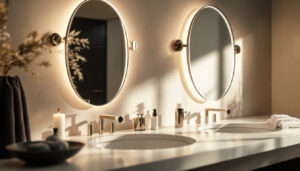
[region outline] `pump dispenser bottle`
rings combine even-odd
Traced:
[[[156,110],[157,109],[153,109],[153,113],[151,119],[151,129],[153,130],[157,130],[158,128],[158,118]]]

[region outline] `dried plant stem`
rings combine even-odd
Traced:
[[[8,1],[5,1],[5,3],[1,2],[0,5],[0,68],[0,72],[3,76],[7,76],[10,71],[14,68],[17,67],[22,69],[26,72],[30,73],[36,78],[37,74],[30,68],[30,64],[32,64],[39,57],[45,52],[51,52],[51,46],[45,39],[48,34],[44,34],[41,38],[36,31],[34,31],[28,34],[23,42],[19,45],[17,49],[15,50],[11,48],[11,41],[10,34],[6,31],[7,13],[7,7]],[[37,64],[45,67],[50,66],[49,63],[44,61],[42,64]]]
[[[68,58],[69,66],[71,73],[73,82],[76,79],[80,81],[82,81],[84,77],[83,76],[80,65],[80,63],[82,63],[86,62],[86,58],[82,56],[81,56],[79,52],[83,49],[89,49],[89,40],[85,38],[78,38],[81,32],[79,31],[72,30],[67,36],[65,39],[67,41],[68,45]]]
[[[11,41],[10,34],[6,30],[7,14],[7,10],[8,0],[4,1],[6,3],[0,2],[0,74],[3,76],[7,76],[12,69],[16,67],[22,69],[26,72],[31,73],[34,78],[37,78],[37,74],[29,66],[36,61],[38,57],[39,57],[46,52],[51,53],[52,47],[47,40],[48,33],[47,33],[40,37],[36,31],[30,32],[26,37],[24,41],[20,44],[16,50],[11,48]],[[69,52],[68,54],[69,66],[72,72],[73,77],[77,78],[79,80],[83,80],[83,75],[81,71],[80,63],[86,62],[85,57],[81,56],[79,52],[80,50],[89,48],[89,40],[85,38],[79,38],[80,31],[72,30],[64,40],[68,42],[69,47],[68,48]],[[40,66],[49,67],[51,64],[46,60],[35,63]]]

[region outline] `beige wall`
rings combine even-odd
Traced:
[[[299,18],[300,12],[300,0],[273,0],[272,3],[272,113],[286,113],[291,114],[296,116],[300,116],[300,104],[299,106],[300,98],[300,66],[299,68],[300,60],[300,22]]]
[[[97,114],[104,113],[126,115],[130,114],[131,119],[137,111],[143,111],[149,115],[152,108],[157,108],[159,113],[162,117],[160,123],[165,126],[174,125],[174,112],[176,104],[180,103],[189,112],[188,119],[196,113],[203,113],[205,107],[228,107],[232,109],[234,117],[262,114],[269,114],[271,110],[271,81],[270,30],[270,0],[264,0],[129,0],[109,0],[118,9],[125,22],[129,40],[134,40],[138,42],[138,51],[130,51],[128,74],[123,88],[119,95],[110,103],[104,106],[92,107],[85,104],[74,93],[68,80],[64,56],[64,46],[62,45],[56,48],[57,52],[42,57],[51,60],[52,67],[47,69],[34,67],[35,71],[39,72],[40,80],[36,83],[29,75],[19,71],[15,71],[11,74],[19,74],[24,85],[27,96],[33,139],[41,138],[42,134],[46,135],[51,128],[52,113],[59,107],[68,115],[68,126],[71,125],[71,134],[86,134],[86,121],[97,121]],[[182,38],[185,23],[192,12],[205,5],[214,5],[222,10],[228,18],[231,24],[236,42],[242,46],[242,53],[237,56],[236,71],[232,86],[228,93],[222,100],[200,104],[193,101],[185,90],[179,74],[179,59],[182,58],[181,53],[173,52],[170,48],[170,42],[175,39]],[[9,29],[12,34],[12,39],[15,45],[21,41],[29,31],[36,30],[41,33],[49,31],[65,35],[68,22],[72,12],[81,0],[21,0],[11,0],[9,15]],[[193,119],[190,124],[194,123]]]

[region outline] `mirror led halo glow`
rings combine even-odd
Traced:
[[[113,9],[114,11],[118,16],[119,17],[122,28],[124,38],[125,52],[124,59],[125,57],[124,65],[125,63],[124,67],[123,78],[119,87],[119,89],[117,93],[115,94],[113,98],[112,98],[104,104],[96,105],[93,106],[103,106],[108,104],[116,98],[116,97],[120,92],[125,82],[128,70],[129,56],[129,49],[127,33],[125,27],[124,21],[121,16],[118,10],[110,3],[105,0],[85,0],[79,4],[75,9],[72,14],[68,24],[66,35],[67,38],[67,36],[70,31],[72,23],[73,20],[77,12],[81,6],[88,2],[94,1],[98,1],[104,3]],[[65,60],[68,73],[69,80],[72,86],[73,90],[81,100],[87,104],[92,105],[94,105],[89,103],[84,99],[82,97],[77,91],[73,81],[72,80],[71,74],[69,66],[68,53],[68,43],[69,42],[65,41]]]
[[[227,27],[229,34],[231,42],[231,46],[232,50],[231,49],[232,56],[233,58],[232,63],[233,68],[231,73],[230,80],[226,88],[226,89],[219,98],[218,100],[225,96],[226,94],[229,90],[231,86],[233,80],[235,69],[235,64],[236,58],[235,60],[234,41],[233,34],[229,23],[227,19],[223,13],[220,10],[213,6],[207,6],[200,8],[193,16],[191,23],[188,29],[187,38],[187,44],[186,53],[186,58],[183,58],[183,65],[184,69],[188,69],[185,72],[185,78],[187,83],[188,81],[188,87],[190,92],[192,92],[192,98],[198,102],[203,103],[205,103],[208,99],[205,98],[197,88],[195,83],[193,77],[191,69],[191,59],[190,55],[191,51],[190,47],[191,41],[191,30],[194,23],[196,17],[198,13],[205,9],[212,9],[218,13],[221,16],[225,23]]]

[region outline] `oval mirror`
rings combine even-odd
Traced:
[[[89,0],[82,3],[75,9],[69,23],[66,39],[66,61],[69,74],[69,78],[76,93],[87,102],[96,105],[102,105],[111,101],[119,92],[124,82],[126,76],[128,59],[128,49],[126,32],[121,19],[118,13],[112,5],[104,1],[98,0]]]
[[[190,29],[188,41],[188,59],[190,76],[191,76],[193,84],[198,93],[206,100],[217,100],[223,97],[229,89],[233,78],[235,63],[234,43],[231,28],[225,16],[217,9],[214,7],[208,6],[199,10],[194,17]]]

